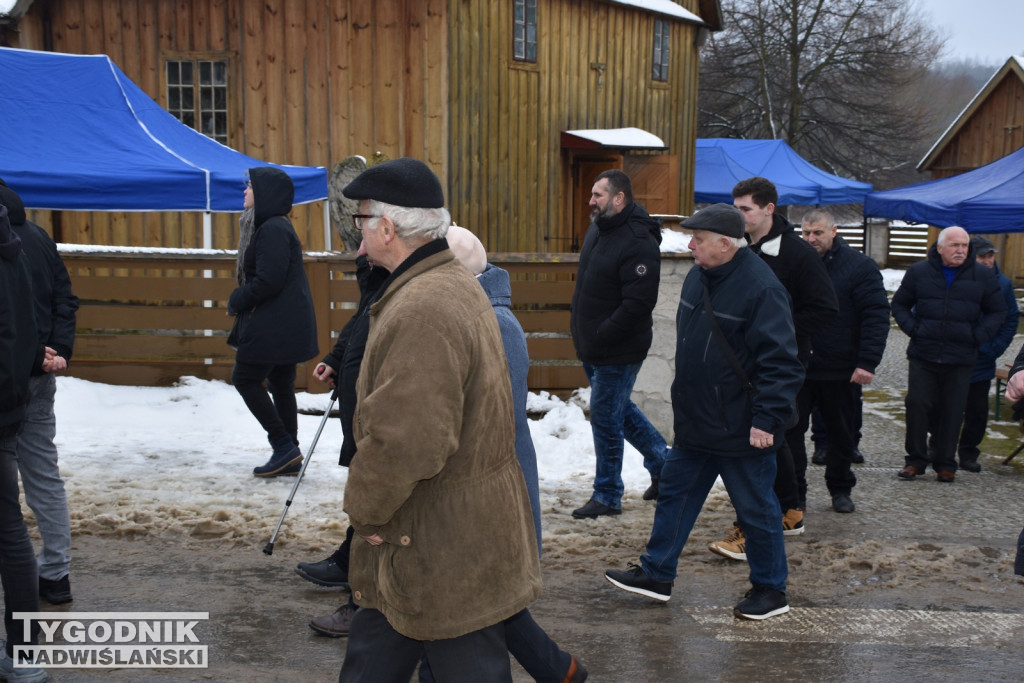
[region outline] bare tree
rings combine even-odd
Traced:
[[[942,49],[944,40],[921,18],[913,1],[905,0],[726,0],[723,4],[725,29],[711,37],[702,54],[698,128],[702,137],[764,138],[783,139],[810,161],[836,174],[889,186],[909,172],[936,135],[933,103],[920,90],[930,67]]]

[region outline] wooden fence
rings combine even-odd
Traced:
[[[167,386],[184,376],[229,381],[235,354],[225,341],[233,319],[226,315],[226,302],[234,286],[235,252],[199,252],[192,250],[111,249],[102,251],[62,251],[74,291],[81,301],[74,357],[68,372],[72,376],[103,383],[146,386]],[[569,337],[569,308],[578,260],[577,254],[491,254],[491,262],[511,272],[513,309],[527,334],[531,365],[528,381],[531,390],[563,395],[587,383]],[[297,368],[297,389],[313,392],[325,392],[323,385],[310,378],[313,367],[333,346],[337,333],[354,313],[359,296],[353,255],[307,254],[304,260],[317,318],[320,355]]]

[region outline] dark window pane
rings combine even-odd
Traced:
[[[183,84],[194,84],[193,65],[191,62],[181,62],[181,77],[180,82]]]
[[[186,111],[182,113],[181,119],[184,124],[194,128],[195,126],[195,117],[193,111]]]
[[[212,109],[213,101],[213,94],[210,88],[205,87],[200,89],[200,112],[206,112]]]
[[[223,61],[214,62],[213,77],[213,81],[214,85],[227,86],[227,63]]]
[[[199,61],[199,84],[209,84],[212,80],[212,66],[210,62],[206,61]]]

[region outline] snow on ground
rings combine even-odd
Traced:
[[[263,542],[271,536],[296,480],[292,477],[258,479],[250,471],[267,460],[270,450],[263,432],[233,388],[223,382],[184,377],[174,387],[139,387],[106,385],[69,377],[59,377],[56,404],[58,431],[56,439],[75,533],[185,536]],[[566,402],[545,393],[529,395],[528,411],[537,417],[529,423],[537,452],[546,542],[550,532],[571,544],[586,526],[558,524],[549,530],[548,519],[570,521],[569,512],[589,500],[594,472],[593,441],[585,413],[589,403],[589,389],[581,389]],[[327,549],[339,542],[348,523],[341,504],[348,470],[337,465],[342,436],[337,418],[328,418],[284,524],[278,544],[295,543],[301,551]],[[650,481],[639,453],[626,443],[622,475],[626,491],[624,507],[635,505]],[[299,436],[303,453],[307,453],[329,401],[328,394],[298,394],[299,409],[322,414],[299,416]],[[905,271],[888,269],[882,271],[887,291],[895,291]],[[727,500],[720,488],[711,494],[717,503]],[[683,234],[665,230],[670,240]]]
[[[269,539],[297,479],[290,477],[263,479],[252,477],[251,469],[266,462],[270,451],[265,435],[234,389],[226,383],[186,377],[172,387],[136,387],[107,385],[60,376],[56,400],[57,442],[75,533],[159,535],[164,534],[252,541]],[[544,416],[530,422],[538,458],[543,508],[583,505],[590,496],[594,467],[592,436],[584,413],[590,392],[584,389],[566,403],[545,393],[529,395],[529,409]],[[283,526],[278,543],[297,542],[304,548],[328,548],[340,541],[348,521],[341,508],[347,470],[337,465],[342,433],[337,418],[331,416],[326,423]],[[650,482],[640,455],[627,444],[622,475],[628,492],[641,493]],[[322,415],[299,415],[300,448],[306,453],[321,422]],[[323,410],[329,404],[328,394],[298,394],[299,410]]]

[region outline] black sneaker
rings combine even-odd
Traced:
[[[617,587],[626,591],[642,595],[664,602],[669,600],[673,583],[672,581],[659,581],[649,578],[640,566],[634,563],[629,563],[626,571],[614,570],[607,570],[604,575],[608,581]]]
[[[857,464],[865,464],[865,459],[862,453],[859,448],[855,448],[853,454],[852,463]]]
[[[977,460],[961,460],[960,465],[960,469],[973,473],[977,473],[981,471],[981,467]]]
[[[761,620],[785,613],[790,610],[785,593],[763,586],[755,586],[747,592],[744,599],[734,608],[733,613],[736,618],[751,620]]]
[[[651,484],[645,491],[642,496],[643,501],[648,501],[657,500],[659,495],[659,485],[660,477],[652,477]]]
[[[39,596],[52,605],[64,604],[73,601],[73,599],[70,589],[69,574],[57,580],[51,580],[39,577]]]
[[[837,493],[832,496],[832,506],[834,511],[838,513],[851,513],[855,511],[855,506],[849,494]]]
[[[822,448],[816,448],[811,459],[811,463],[817,465],[826,465],[826,450]]]
[[[582,507],[573,511],[572,516],[577,519],[592,519],[602,515],[615,516],[621,514],[621,510],[603,504],[597,501],[592,498]]]
[[[343,568],[331,557],[316,563],[299,563],[295,572],[304,579],[321,586],[349,588],[347,571]]]

